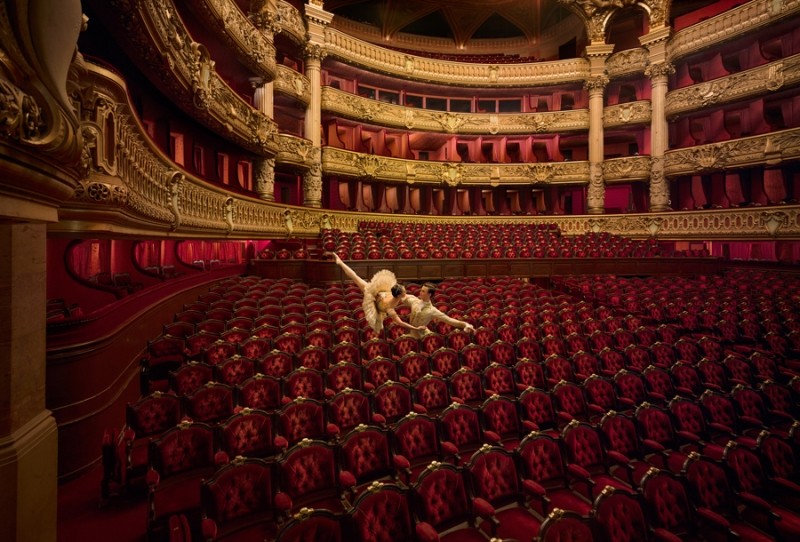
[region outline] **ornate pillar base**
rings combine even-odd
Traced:
[[[10,435],[0,437],[0,539],[21,542],[55,542],[57,531],[56,525],[57,511],[57,469],[58,439],[56,421],[46,410]]]

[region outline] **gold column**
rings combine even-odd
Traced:
[[[674,67],[666,61],[666,44],[671,32],[667,26],[652,31],[639,40],[648,50],[648,56],[649,64],[645,70],[645,74],[651,80],[651,176],[649,185],[650,193],[650,202],[649,207],[651,212],[660,212],[670,210],[669,185],[664,176],[664,155],[668,147],[668,129],[665,112],[666,96],[668,89],[668,78],[674,71]]]
[[[305,49],[305,73],[310,83],[310,100],[305,117],[304,131],[305,137],[312,142],[312,162],[308,171],[304,176],[303,188],[304,192],[304,205],[318,208],[322,206],[321,135],[321,63],[326,55],[324,30],[332,20],[333,14],[325,11],[320,0],[305,5],[305,14],[308,26],[308,35],[309,39]]]
[[[590,64],[590,78],[583,84],[589,94],[589,132],[588,136],[590,177],[587,195],[587,214],[604,214],[605,187],[603,176],[604,142],[603,112],[604,104],[604,91],[609,81],[605,73],[605,61],[613,51],[613,45],[603,44],[590,44],[586,49]]]

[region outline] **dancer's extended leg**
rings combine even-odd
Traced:
[[[346,276],[347,276],[357,284],[362,292],[365,290],[367,283],[364,279],[357,275],[357,273],[344,263],[339,256],[335,253],[329,253],[334,259],[336,264],[342,269]]]

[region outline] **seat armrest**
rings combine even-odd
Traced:
[[[440,540],[439,535],[433,527],[433,526],[426,522],[421,522],[416,525],[415,529],[417,536],[420,542],[439,542]]]

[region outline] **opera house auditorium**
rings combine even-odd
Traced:
[[[800,0],[8,0],[0,6],[0,541],[206,542],[534,542],[796,541],[800,532]]]

